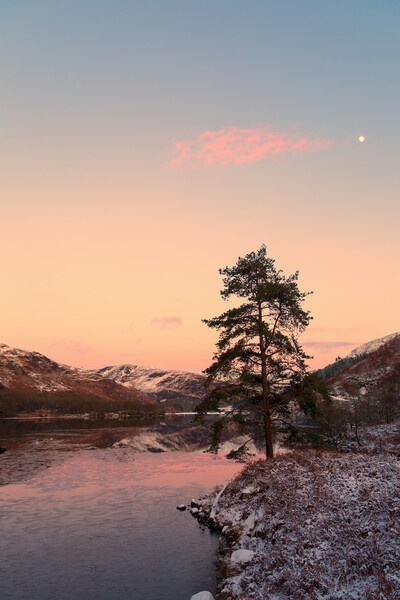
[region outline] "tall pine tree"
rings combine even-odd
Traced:
[[[250,440],[260,436],[264,439],[266,458],[273,459],[273,428],[294,430],[290,414],[296,402],[305,412],[314,410],[316,390],[313,377],[307,374],[306,361],[309,357],[303,351],[297,340],[298,334],[304,331],[311,319],[309,312],[303,309],[302,305],[308,293],[300,292],[297,284],[298,272],[286,278],[280,270],[276,270],[273,259],[267,256],[266,248],[263,244],[259,250],[238,259],[237,264],[220,270],[223,280],[222,299],[227,300],[233,296],[245,301],[212,319],[204,320],[207,325],[220,333],[213,362],[206,372],[211,392],[197,407],[198,418],[211,411],[220,410],[221,402],[230,408],[223,410],[221,418],[214,423],[211,450],[217,452],[220,444],[220,435],[224,426],[232,420],[239,426],[241,433],[249,433],[249,439],[234,454],[238,456],[245,453]]]

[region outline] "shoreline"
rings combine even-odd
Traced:
[[[342,454],[329,451],[301,450],[278,455],[274,461],[257,461],[249,464],[236,478],[217,493],[210,494],[200,499],[192,514],[199,522],[222,535],[219,551],[217,600],[263,600],[269,597],[283,600],[295,597],[304,600],[332,600],[378,598],[379,590],[385,589],[390,599],[400,585],[400,562],[398,558],[398,541],[400,534],[400,461],[397,456],[386,454]]]
[[[210,493],[191,505],[191,512],[201,525],[222,535],[219,548],[219,560],[216,568],[217,584],[216,600],[259,600],[276,595],[282,600],[294,597],[306,600],[356,600],[375,599],[379,585],[389,589],[400,589],[400,562],[398,558],[397,541],[400,537],[400,456],[398,452],[399,424],[368,428],[362,432],[366,445],[363,453],[342,453],[318,450],[299,450],[278,454],[274,461],[253,460],[231,481],[216,493]],[[126,436],[126,428],[81,434],[63,432],[58,436],[19,440],[14,449],[0,455],[0,486],[24,482],[40,471],[71,456],[71,452],[111,447],[109,435]],[[107,445],[94,447],[93,438],[97,436],[99,442],[105,434]],[[134,455],[136,451],[128,446],[123,446]],[[386,443],[382,448],[382,434]]]

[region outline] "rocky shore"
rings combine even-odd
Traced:
[[[286,600],[357,600],[398,599],[400,587],[400,558],[398,548],[400,532],[400,459],[394,455],[343,454],[310,450],[303,450],[280,455],[273,462],[257,461],[250,464],[228,485],[214,493],[191,503],[190,510],[199,523],[221,533],[219,573],[220,577],[216,600]]]

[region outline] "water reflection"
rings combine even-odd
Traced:
[[[66,432],[71,433],[82,433],[89,431],[122,428],[146,427],[163,426],[185,427],[190,425],[193,418],[191,415],[167,415],[164,417],[143,415],[145,416],[138,418],[117,419],[91,418],[87,419],[74,417],[48,418],[22,418],[24,419],[12,418],[0,419],[0,441],[6,441],[7,439],[27,436],[48,435]]]
[[[9,600],[72,600],[127,600],[188,600],[192,594],[202,589],[212,589],[214,584],[213,566],[217,540],[206,531],[202,531],[188,514],[176,511],[176,505],[196,497],[233,476],[239,469],[238,465],[200,453],[148,454],[139,455],[123,448],[91,451],[79,451],[66,460],[55,464],[44,472],[37,473],[29,483],[6,486],[0,489],[2,538],[0,545],[0,588]]]

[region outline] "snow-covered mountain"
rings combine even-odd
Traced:
[[[165,405],[173,407],[179,410],[192,410],[201,400],[205,396],[206,392],[204,385],[206,380],[205,376],[199,373],[171,370],[155,369],[133,365],[125,364],[126,365],[108,366],[100,369],[86,371],[89,373],[94,373],[111,379],[120,384],[129,388],[135,388],[154,397],[157,403],[161,403]]]
[[[151,404],[155,401],[150,396],[137,390],[132,386],[128,388],[110,379],[93,372],[89,372],[58,363],[37,352],[32,352],[10,347],[5,344],[0,344],[0,392],[4,395],[6,390],[26,394],[36,394],[42,392],[52,394],[69,393],[95,397],[115,403],[116,401],[130,403],[135,407]]]
[[[53,394],[69,393],[95,397],[111,401],[130,402],[137,405],[155,403],[165,408],[172,407],[180,411],[191,411],[206,395],[205,376],[199,373],[171,370],[165,370],[126,364],[95,369],[83,369],[70,367],[56,362],[37,352],[31,352],[0,344],[0,394],[4,394],[4,390],[12,390],[23,393],[38,393],[43,392]],[[340,397],[368,396],[372,394],[378,394],[392,398],[400,396],[400,333],[395,333],[364,344],[319,372],[328,382],[334,394]]]
[[[348,355],[343,358],[339,358],[333,363],[317,371],[318,374],[325,379],[333,377],[365,357],[374,352],[392,340],[400,339],[400,333],[396,332],[380,338],[373,340],[353,349]]]
[[[335,396],[342,398],[362,398],[376,402],[382,402],[395,408],[397,413],[400,406],[400,334],[396,333],[371,342],[353,350],[348,357],[338,362],[342,368],[327,379],[328,384]]]
[[[384,337],[373,340],[362,345],[352,350],[347,356],[347,358],[355,358],[359,359],[375,351],[382,346],[393,339],[400,336],[400,332],[396,332],[388,335]]]

